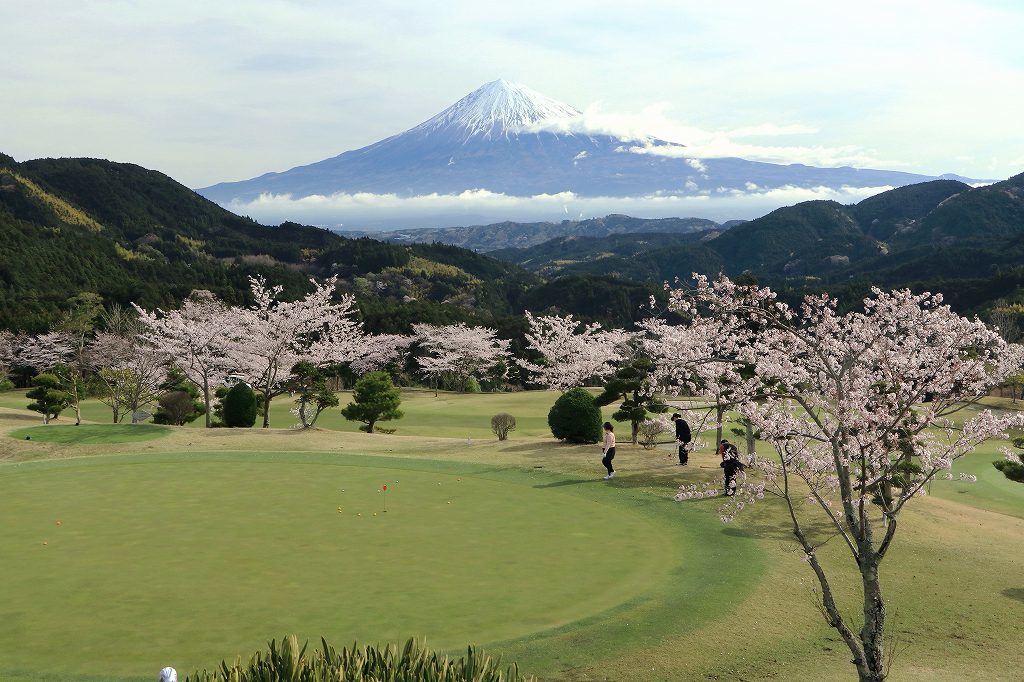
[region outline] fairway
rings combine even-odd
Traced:
[[[334,641],[397,641],[414,635],[442,648],[516,640],[606,612],[663,583],[685,551],[645,515],[611,503],[607,495],[575,495],[527,473],[470,465],[312,454],[205,454],[199,455],[115,456],[11,465],[0,468],[0,514],[7,530],[0,538],[4,577],[0,591],[0,680],[35,673],[72,678],[102,669],[107,680],[145,678],[156,662],[173,661],[181,670],[213,665],[278,633]]]

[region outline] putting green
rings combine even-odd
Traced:
[[[8,436],[21,440],[28,438],[34,441],[67,444],[105,444],[149,441],[161,438],[172,432],[171,428],[152,424],[107,424],[57,425],[49,424],[13,430]]]
[[[525,652],[516,642],[565,639],[565,631],[598,633],[609,615],[624,609],[674,607],[664,588],[679,572],[685,534],[673,535],[633,496],[599,482],[584,495],[538,473],[461,464],[322,454],[217,454],[110,456],[0,466],[0,514],[6,529],[0,536],[0,643],[0,679],[146,679],[167,663],[183,670],[212,666],[224,658],[251,651],[268,638],[291,632],[315,641],[322,635],[332,642],[394,641],[417,635],[438,649],[504,642],[509,652]],[[701,592],[714,600],[716,589],[742,596],[733,583],[712,579]],[[673,504],[659,499],[659,515]]]

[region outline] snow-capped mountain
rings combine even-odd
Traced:
[[[464,144],[476,136],[486,140],[499,137],[506,137],[547,124],[555,124],[580,117],[581,112],[570,106],[557,101],[527,87],[502,80],[496,80],[480,87],[437,115],[410,130],[405,134],[442,136],[460,138]]]
[[[458,194],[472,189],[520,197],[570,192],[579,197],[698,196],[784,187],[847,188],[898,186],[934,179],[930,176],[895,171],[771,164],[735,158],[687,159],[684,145],[649,138],[641,142],[582,131],[579,110],[518,84],[497,80],[482,86],[437,115],[407,131],[371,145],[314,163],[244,181],[221,183],[197,191],[226,207],[239,209],[263,195],[302,197],[360,193],[393,194],[403,197]]]

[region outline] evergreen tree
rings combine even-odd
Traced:
[[[361,428],[368,433],[373,433],[376,422],[398,419],[404,416],[402,411],[398,409],[401,401],[400,392],[393,384],[391,377],[385,372],[369,372],[356,383],[353,394],[353,402],[342,409],[341,413],[347,420],[364,422],[366,426]]]
[[[48,424],[51,419],[56,419],[63,409],[67,408],[73,401],[72,392],[68,390],[67,380],[62,379],[57,373],[42,373],[33,378],[32,382],[35,387],[25,395],[34,401],[26,407],[42,414],[44,424]]]
[[[322,411],[339,405],[339,400],[335,392],[329,387],[325,371],[308,362],[304,361],[295,365],[292,370],[292,379],[288,386],[296,393],[296,408],[292,411],[300,418],[303,429],[312,427],[315,423]]]
[[[660,414],[668,411],[668,406],[662,401],[654,397],[650,376],[654,368],[654,363],[648,358],[638,356],[633,358],[616,372],[606,384],[603,392],[594,399],[596,405],[603,406],[622,401],[618,409],[612,416],[615,421],[630,422],[632,443],[637,445],[639,425],[647,418],[648,413]]]
[[[253,390],[247,383],[239,382],[228,391],[222,402],[224,425],[230,427],[250,428],[255,424],[257,417],[257,399]]]

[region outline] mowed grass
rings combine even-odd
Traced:
[[[543,429],[536,436],[514,431],[512,441],[497,443],[485,421],[475,433],[444,436],[447,418],[466,425],[489,419],[493,403],[481,404],[482,395],[448,395],[444,412],[394,436],[329,431],[194,429],[173,429],[170,437],[136,445],[50,444],[0,438],[0,459],[12,462],[91,455],[77,462],[105,460],[97,454],[147,452],[146,458],[178,457],[196,450],[195,459],[222,459],[230,450],[243,460],[251,456],[306,459],[335,458],[339,452],[364,454],[367,467],[452,467],[462,475],[495,478],[513,487],[574,497],[597,504],[611,520],[621,513],[641,516],[669,549],[667,557],[651,544],[630,560],[661,556],[643,591],[632,593],[616,606],[566,623],[502,641],[473,640],[547,680],[853,680],[848,650],[814,608],[813,576],[797,551],[782,505],[767,499],[725,526],[718,521],[718,499],[675,503],[669,498],[680,483],[718,482],[717,458],[710,449],[693,454],[690,467],[676,467],[670,446],[651,452],[628,445],[621,424],[616,479],[603,483],[597,446],[560,446]],[[903,517],[894,547],[884,566],[884,588],[899,653],[893,664],[892,680],[1017,680],[1024,665],[1024,640],[1010,624],[1019,622],[1024,598],[1020,538],[1024,533],[1024,485],[1009,481],[990,465],[1002,443],[993,442],[957,464],[957,469],[979,474],[979,483],[934,482],[930,496],[915,500]],[[855,626],[860,606],[856,573],[841,543],[833,540],[819,553],[830,566],[842,608]],[[542,421],[557,394],[531,393],[501,395],[512,414]],[[212,654],[215,660],[250,651],[286,630],[272,627],[252,636],[239,648],[223,647]],[[0,412],[0,432],[25,425],[26,413]],[[202,646],[202,605],[188,604],[178,609],[199,613],[189,646]],[[405,402],[410,417],[430,406],[431,392]],[[191,658],[191,650],[180,650],[173,659],[148,662],[159,666]],[[485,542],[500,557],[504,539],[492,533]],[[67,664],[57,647],[39,660]],[[818,523],[810,528],[821,539],[828,536],[827,526]],[[314,641],[321,633],[295,627],[297,633]],[[215,499],[205,505],[212,515],[224,513]],[[276,510],[286,518],[306,518],[280,506]],[[125,674],[125,679],[150,679],[153,665],[142,675]],[[273,614],[275,624],[289,614],[288,608]],[[478,601],[479,609],[489,609],[491,596]],[[57,466],[44,460],[30,466]],[[82,679],[79,675],[46,679]],[[237,572],[237,562],[223,561]]]
[[[583,664],[597,641],[607,653],[633,640],[613,634],[625,618],[662,626],[680,604],[660,594],[684,571],[694,578],[674,588],[702,600],[708,591],[719,600],[743,594],[738,579],[752,580],[758,570],[751,543],[737,542],[737,556],[749,559],[746,567],[735,566],[734,578],[705,580],[709,557],[689,545],[670,504],[651,505],[598,484],[585,491],[544,474],[476,465],[317,454],[195,453],[187,455],[111,456],[0,466],[0,515],[9,531],[0,536],[5,575],[0,587],[0,679],[78,679],[104,670],[103,679],[147,679],[155,662],[173,661],[180,670],[213,666],[223,658],[245,653],[268,637],[285,632],[337,642],[400,641],[409,636],[426,637],[434,647],[458,649],[470,642],[500,645],[523,655],[549,641],[548,664],[552,650]],[[580,648],[565,638],[566,629],[590,632],[591,646]]]
[[[75,443],[90,444],[104,444],[142,442],[153,440],[167,436],[172,432],[171,428],[150,424],[83,424],[76,426],[72,424],[50,424],[18,429],[10,432],[10,436],[17,439],[35,440],[39,442],[69,444]]]

